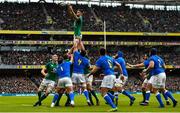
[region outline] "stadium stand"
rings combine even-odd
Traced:
[[[126,32],[130,31],[145,32],[179,32],[180,30],[179,25],[180,27],[180,16],[178,11],[169,11],[146,9],[137,9],[133,8],[133,9],[128,8],[116,7],[103,7],[93,6],[90,8],[86,5],[75,5],[75,9],[79,8],[83,10],[84,14],[84,23],[83,31],[102,31],[102,26],[97,23],[95,18],[92,13],[92,9],[93,9],[98,18],[102,20],[106,20],[107,26],[107,31],[117,31]],[[72,21],[69,17],[66,11],[66,6],[63,6],[51,3],[52,4],[26,3],[1,3],[0,5],[1,11],[0,15],[1,19],[0,25],[2,30],[40,30],[44,29],[53,30],[63,30],[72,31],[73,29]]]
[[[50,55],[51,54],[47,51],[49,50],[47,49],[44,51],[35,52],[33,51],[11,51],[1,52],[1,60],[0,64],[3,65],[42,65],[49,61]],[[108,48],[113,48],[108,50],[108,54],[112,56],[119,50],[123,51],[125,54],[124,56],[127,62],[134,64],[138,63],[143,62],[143,57],[144,53],[149,54],[148,52],[148,48],[143,47],[139,46],[131,46],[127,48],[127,46],[108,46]],[[177,48],[175,47],[160,47],[159,45],[158,50],[161,52],[159,53],[164,59],[166,64],[169,65],[176,65],[180,64],[180,55],[177,50],[177,52],[176,53]],[[86,46],[87,50],[88,50],[88,54],[93,65],[94,64],[97,59],[99,54],[98,53],[99,46]],[[53,51],[57,51],[57,49],[60,49],[61,51],[56,53],[62,54],[62,51],[64,51],[67,49],[70,49],[70,46],[59,46],[52,48]]]
[[[22,71],[17,74],[17,70],[16,73],[16,74],[11,73],[10,75],[7,71],[5,72],[1,72],[1,76],[0,83],[1,84],[0,88],[0,92],[1,94],[4,93],[36,93],[37,91],[37,87],[25,73],[23,72]],[[130,73],[130,76],[125,88],[129,91],[134,92],[139,92],[141,91],[141,87],[142,81],[141,81],[135,77],[135,76]],[[176,76],[173,76],[169,75],[167,77],[166,87],[167,89],[172,91],[173,92],[180,91],[180,88],[178,84],[180,84],[180,77]],[[99,77],[97,77],[95,81],[93,83],[94,88],[98,91],[99,90],[100,82],[99,80],[98,82]],[[42,76],[40,75],[33,75],[33,78],[39,85],[42,79]]]

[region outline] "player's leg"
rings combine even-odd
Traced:
[[[123,78],[125,79],[123,80],[122,81],[122,94],[128,97],[129,97],[130,101],[130,105],[131,107],[134,103],[135,99],[135,97],[130,94],[130,93],[126,91],[124,87],[128,79],[125,75]],[[124,75],[120,75],[122,76]],[[120,76],[120,78],[121,78],[121,77]]]
[[[70,106],[70,100],[71,102],[70,97],[71,96],[67,93],[65,93],[65,94],[67,98],[65,105],[66,106]]]
[[[114,103],[114,97],[115,99],[115,105],[118,106],[118,101],[119,91],[123,90],[121,89],[122,87],[115,85],[114,89],[113,87],[114,95],[112,96],[109,92],[108,95],[110,96]],[[115,84],[116,84],[116,83],[115,82]]]
[[[115,103],[116,107],[118,104],[118,102],[119,90],[121,93],[122,89],[122,85],[123,87],[122,80],[119,79],[121,78],[117,78],[115,81],[115,84],[113,89],[114,93]],[[114,99],[113,98],[113,100],[114,100]]]
[[[40,100],[42,93],[45,88],[45,86],[40,86],[38,90],[38,102]],[[40,104],[41,106],[41,103]]]
[[[66,90],[62,88],[58,91],[58,95],[59,95],[55,103],[55,106],[61,106],[59,104],[60,100],[63,95],[65,91]]]
[[[163,96],[166,102],[166,105],[172,105],[170,103],[167,95],[165,95],[166,89],[161,89],[160,92]]]
[[[82,90],[85,97],[88,105],[91,106],[91,103],[89,97],[89,93],[86,87],[86,83],[85,82],[81,82]]]
[[[74,104],[74,94],[72,80],[70,78],[66,77],[65,79],[65,83],[66,91],[69,96],[70,100],[70,104],[73,108]]]
[[[173,107],[176,107],[177,103],[176,99],[173,97],[173,95],[171,94],[171,92],[168,91],[169,91],[164,89],[164,92],[163,93],[165,96],[169,97],[172,100],[173,103]],[[169,102],[167,101],[167,102]],[[168,104],[168,103],[167,104]]]
[[[106,102],[113,108],[109,111],[117,111],[117,107],[113,102],[110,96],[107,94],[109,90],[110,90],[114,87],[114,83],[116,78],[114,75],[109,75],[104,77],[102,82],[101,85],[100,89],[101,93],[101,94]]]
[[[62,96],[64,92],[64,89],[63,89],[58,86],[57,88],[56,86],[56,93],[54,95],[52,102],[51,107],[58,106],[60,105],[59,104],[59,102]],[[57,104],[58,104],[57,106],[56,104]],[[58,102],[57,102],[57,101],[58,101]]]
[[[139,103],[145,102],[146,89],[147,85],[147,79],[145,79],[142,85],[142,94],[143,98],[142,102]]]
[[[94,89],[93,89],[90,91],[93,96],[94,97],[96,101],[96,105],[99,106],[100,102],[99,104],[99,100]]]
[[[59,80],[58,78],[58,83],[56,88],[56,92],[57,92],[54,96],[51,106],[51,107],[58,106],[59,106],[59,102],[61,98],[65,91],[64,81],[65,83],[64,78],[60,78]]]
[[[89,83],[85,84],[87,85],[87,89],[89,94],[89,98],[91,105],[95,105],[94,104],[92,97],[91,91],[91,87]]]
[[[162,88],[162,83],[161,85],[163,78],[161,75],[161,72],[160,74],[152,76],[151,79],[152,77],[153,83],[152,81],[153,92],[156,96],[156,100],[157,99],[160,106],[158,107],[163,108],[164,108],[164,105],[162,101],[161,96],[159,92],[159,89]]]
[[[160,106],[158,107],[163,108],[164,108],[164,105],[162,101],[161,96],[158,90],[158,89],[153,87],[153,91],[156,96],[156,98]]]
[[[159,85],[161,89],[164,93],[165,95],[171,99],[173,103],[173,107],[176,107],[177,103],[177,102],[170,92],[167,90],[165,90],[166,74],[164,73],[160,73],[158,77],[159,77],[160,81],[159,79]]]
[[[92,88],[93,76],[89,76],[91,77],[87,78],[86,83],[87,81],[87,88],[89,92],[90,96],[92,94],[96,101],[96,105],[99,106],[99,100],[94,89]],[[91,102],[91,99],[89,95],[90,100]]]
[[[85,77],[83,74],[78,74],[78,80],[82,87],[82,90],[85,97],[88,105],[91,106],[91,103],[89,97],[89,93],[87,89]]]
[[[140,103],[140,105],[146,106],[149,105],[149,101],[151,94],[152,89],[153,77],[151,77],[147,82],[146,91],[145,98],[145,102]]]
[[[55,84],[55,82],[53,81],[49,81],[49,83],[47,87],[47,89],[45,93],[45,94],[42,95],[39,101],[39,104],[41,102],[46,98],[47,98],[48,95],[53,91]]]
[[[129,97],[130,101],[130,106],[132,106],[135,100],[135,97],[133,96],[127,91],[123,89],[122,90],[122,94],[128,97]]]
[[[38,90],[38,101],[32,106],[35,106],[40,105],[38,106],[42,105],[40,101],[40,103],[36,103],[39,102],[41,97],[44,90],[47,86],[47,83],[45,79],[42,80],[44,81],[42,81]]]

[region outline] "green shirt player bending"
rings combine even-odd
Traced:
[[[42,81],[38,90],[38,101],[33,105],[35,106],[39,105],[40,106],[42,101],[50,94],[48,93],[51,93],[55,86],[55,82],[57,78],[56,73],[57,72],[55,72],[58,65],[58,56],[55,54],[53,54],[52,57],[52,61],[48,62],[45,67],[45,68],[42,69],[41,72],[44,77],[43,81]],[[42,95],[42,93],[45,89],[46,90],[45,94]]]
[[[82,15],[82,11],[78,9],[76,13],[74,11],[71,5],[69,3],[68,5],[68,10],[69,10],[71,15],[73,16],[74,20],[74,43],[77,44],[77,48],[79,49],[82,48],[82,42],[81,39],[82,41],[82,36],[81,32],[83,21]]]

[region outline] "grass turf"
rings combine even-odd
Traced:
[[[42,106],[34,107],[33,108],[33,104],[37,101],[37,97],[33,96],[22,96],[18,97],[12,96],[6,96],[0,97],[0,112],[105,112],[111,108],[107,105],[105,103],[104,99],[99,95],[100,102],[100,106],[90,106],[92,107],[87,106],[87,104],[84,96],[80,95],[75,97],[75,106],[74,108],[70,107],[64,107],[65,101],[66,101],[66,97],[64,95],[60,102],[61,106],[59,107],[57,107],[51,108],[50,105],[53,97],[51,96],[44,100]],[[134,104],[133,106],[129,106],[129,98],[121,94],[119,97],[119,101],[118,110],[120,112],[180,112],[180,105],[177,105],[176,108],[173,108],[172,105],[172,101],[170,106],[165,106],[165,108],[158,108],[159,105],[155,97],[155,95],[151,95],[150,101],[150,105],[148,106],[140,106],[139,103],[142,99],[142,95],[134,95],[136,99]],[[177,94],[173,96],[180,102],[180,95]],[[165,102],[163,96],[162,97],[162,98],[165,104]]]

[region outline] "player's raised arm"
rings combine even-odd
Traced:
[[[80,40],[79,39],[80,44],[80,48],[81,50],[85,50],[85,48],[83,42]]]
[[[75,13],[72,7],[72,5],[68,4],[68,7],[73,16],[77,21],[79,18]]]
[[[72,53],[71,56],[70,62],[73,63],[74,57],[74,55]]]

